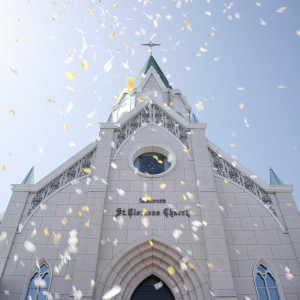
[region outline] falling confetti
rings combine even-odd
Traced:
[[[2,171],[5,171],[7,167],[7,164],[5,163],[2,168]]]
[[[258,2],[256,2],[256,5],[260,7],[263,5],[262,3]]]
[[[280,7],[279,10],[278,8],[276,12],[281,13],[285,12],[287,8],[285,7]]]
[[[49,232],[47,228],[45,228],[44,231],[43,231],[45,236],[49,236]]]
[[[32,253],[35,252],[36,248],[34,244],[30,241],[26,240],[24,243],[24,246],[27,251]]]
[[[134,79],[131,77],[129,77],[128,80],[128,86],[127,87],[129,92],[132,92],[132,89],[134,85]]]
[[[75,80],[76,79],[76,75],[74,73],[70,72],[66,72],[66,77],[71,80]]]
[[[175,269],[171,266],[168,267],[168,272],[171,276],[175,273]]]
[[[14,117],[15,115],[15,111],[12,109],[10,109],[10,111],[13,115]]]
[[[110,37],[111,39],[115,39],[114,38],[116,34],[117,33],[113,32]]]
[[[63,124],[64,129],[67,130],[69,129],[67,125],[65,124]]]
[[[106,292],[102,298],[103,300],[107,300],[112,298],[121,292],[121,288],[120,286],[114,285],[110,290]]]
[[[87,61],[83,60],[81,63],[82,67],[83,70],[88,71],[88,65]]]
[[[89,7],[88,12],[91,16],[92,15],[92,11]]]
[[[91,174],[91,172],[90,168],[84,168],[83,171],[87,174]]]
[[[163,189],[161,190],[165,189],[166,185],[167,184],[164,183],[160,184],[160,189]]]
[[[239,107],[241,110],[244,108],[244,104],[242,103],[241,104],[240,102]]]

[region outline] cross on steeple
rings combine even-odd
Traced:
[[[140,44],[143,46],[148,46],[150,49],[150,56],[152,56],[152,47],[156,46],[160,46],[162,44],[156,44],[151,41],[153,40],[150,40],[150,42],[146,44]]]

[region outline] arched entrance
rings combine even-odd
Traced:
[[[150,300],[154,299],[159,300],[175,300],[175,299],[171,291],[167,285],[157,277],[153,275],[151,275],[141,282],[135,290],[132,295],[130,299],[131,300]]]

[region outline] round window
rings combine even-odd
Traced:
[[[170,172],[174,167],[176,163],[176,157],[175,153],[172,149],[165,145],[156,142],[154,146],[148,143],[144,144],[139,146],[139,148],[131,151],[129,155],[129,164],[134,171],[138,174],[142,176],[149,177],[158,177],[163,176]]]
[[[161,154],[152,152],[153,153],[146,153],[136,158],[134,162],[134,166],[141,172],[146,174],[153,175],[162,173],[169,169],[170,165],[170,164],[165,156]]]

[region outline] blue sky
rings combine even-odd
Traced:
[[[127,86],[127,78],[137,76],[149,55],[141,44],[149,41],[151,37],[163,46],[154,48],[153,55],[170,82],[183,93],[201,122],[207,122],[207,137],[257,175],[269,182],[269,167],[273,168],[284,184],[295,184],[294,198],[300,208],[300,184],[298,168],[300,164],[300,98],[300,31],[300,1],[274,0],[262,1],[259,6],[256,1],[221,1],[217,0],[147,1],[126,0],[118,1],[19,1],[1,1],[0,8],[1,68],[0,73],[1,129],[0,166],[7,169],[0,171],[1,189],[0,211],[5,210],[11,195],[10,184],[21,182],[31,167],[35,165],[35,183],[92,141],[98,135],[98,123],[106,120],[120,90]],[[104,71],[104,66],[111,58],[112,66],[109,72]],[[66,72],[76,73],[76,80],[71,80],[66,77]],[[83,70],[81,64],[82,60],[88,61],[88,71]],[[202,104],[202,110],[195,106],[200,100]],[[71,87],[75,93],[70,92],[66,87]],[[73,51],[73,57],[68,56]]]

